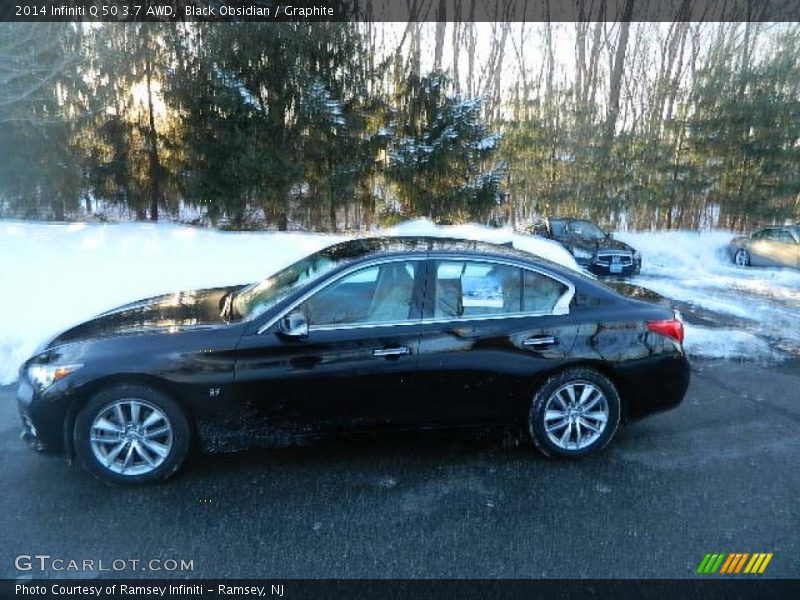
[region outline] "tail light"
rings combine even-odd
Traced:
[[[682,322],[679,317],[667,320],[653,321],[646,323],[649,330],[673,339],[682,344],[684,339],[684,327]]]

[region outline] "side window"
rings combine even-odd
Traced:
[[[566,285],[543,274],[523,269],[524,275],[523,302],[522,310],[525,312],[552,312],[561,297],[568,289]]]
[[[552,235],[557,236],[562,236],[566,234],[566,226],[565,222],[561,221],[550,221],[550,227]]]
[[[434,318],[452,318],[478,316],[490,316],[528,312],[551,312],[561,296],[568,289],[565,285],[546,276],[513,266],[484,262],[456,261],[438,261],[436,270]]]
[[[763,229],[755,232],[752,234],[751,238],[756,240],[769,239],[771,230],[767,229]]]
[[[794,238],[788,230],[778,229],[774,229],[772,238],[773,240],[785,243],[794,243]]]
[[[414,285],[418,261],[397,261],[383,264],[359,270],[344,277],[320,291],[304,302],[299,308],[305,314],[310,326],[322,326],[379,323],[401,321],[409,319],[412,308]]]

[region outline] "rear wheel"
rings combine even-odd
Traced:
[[[620,397],[613,383],[602,373],[589,368],[573,368],[561,372],[549,378],[534,396],[529,414],[529,432],[537,448],[546,455],[570,458],[580,458],[600,450],[612,440],[618,430],[621,410]]]
[[[178,469],[188,454],[190,434],[188,422],[182,410],[169,396],[148,386],[136,385],[120,385],[101,391],[91,399],[77,416],[74,429],[74,441],[76,454],[83,467],[99,479],[114,483],[126,484],[143,483],[166,479]]]
[[[738,249],[734,256],[734,261],[736,265],[742,267],[746,267],[750,265],[750,257],[747,251],[743,249]]]

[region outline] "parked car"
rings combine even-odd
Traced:
[[[791,226],[772,226],[759,229],[747,236],[739,236],[732,239],[728,246],[728,252],[732,261],[739,266],[779,266],[800,268],[800,224]]]
[[[131,483],[164,479],[177,470],[193,446],[211,452],[290,444],[348,431],[435,428],[514,428],[527,434],[545,455],[578,458],[602,449],[616,434],[621,420],[637,418],[678,405],[690,381],[681,321],[671,309],[628,298],[577,272],[508,247],[473,241],[433,238],[376,238],[347,241],[324,249],[259,282],[245,286],[179,292],[127,304],[61,333],[21,366],[18,393],[25,438],[33,448],[76,458],[93,475],[110,482]]]
[[[528,232],[558,241],[573,255],[577,263],[596,275],[632,276],[639,273],[641,269],[641,254],[629,245],[613,238],[612,234],[606,232],[589,220],[565,218],[548,218],[540,221],[530,228]]]

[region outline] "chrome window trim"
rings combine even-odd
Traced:
[[[412,325],[497,320],[501,319],[552,316],[561,316],[569,314],[569,306],[575,294],[575,286],[570,280],[542,268],[525,264],[520,260],[493,257],[471,256],[455,253],[448,253],[411,257],[393,257],[361,263],[344,270],[332,279],[317,285],[257,330],[258,335],[262,334],[287,314],[296,308],[314,294],[335,283],[353,272],[383,264],[397,262],[436,260],[456,260],[506,265],[531,271],[559,282],[568,288],[555,304],[552,311],[531,311],[490,315],[481,315],[439,318],[434,317],[401,321],[309,326],[309,331],[347,330],[406,325]]]

